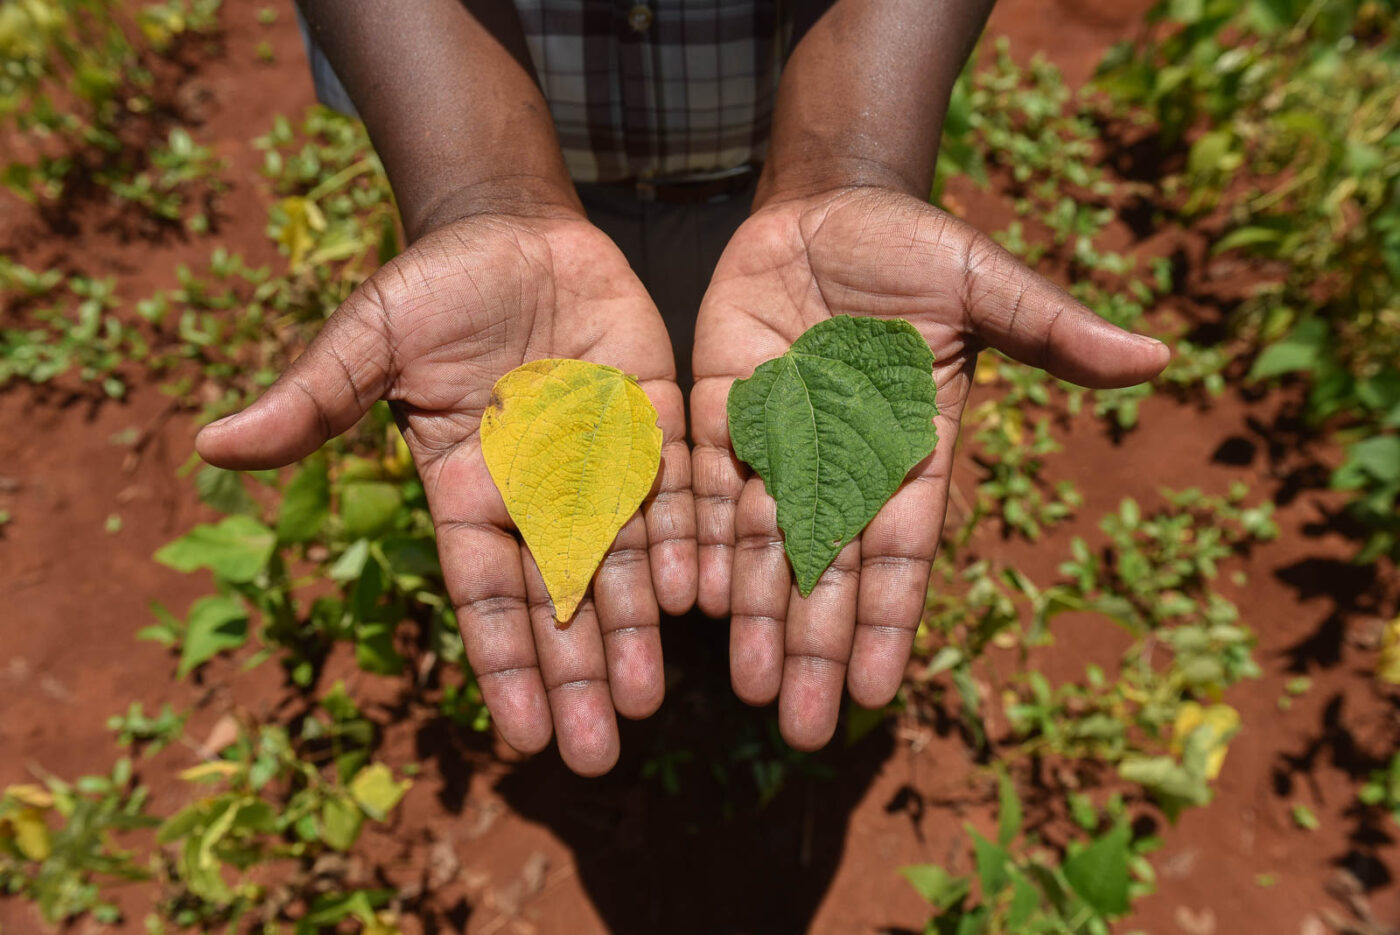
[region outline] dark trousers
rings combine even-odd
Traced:
[[[754,178],[745,188],[713,201],[682,204],[641,201],[629,185],[579,184],[577,190],[591,221],[618,245],[657,306],[668,328],[676,361],[679,386],[687,396],[693,382],[691,360],[697,311],[717,262],[732,234],[748,215],[754,192]]]

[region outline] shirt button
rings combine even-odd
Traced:
[[[652,10],[646,4],[638,3],[631,7],[628,14],[628,24],[633,31],[639,33],[645,32],[651,25],[653,18]]]

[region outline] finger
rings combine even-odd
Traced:
[[[750,705],[766,705],[778,696],[783,678],[784,636],[791,585],[791,576],[776,518],[776,504],[766,493],[762,480],[756,477],[745,483],[736,507],[730,652],[731,680],[736,695]]]
[[[910,472],[910,478],[881,509],[861,535],[861,567],[854,639],[847,683],[853,701],[867,708],[880,708],[892,701],[900,686],[925,604],[932,563],[937,553],[946,514],[949,482],[963,406],[972,377],[974,357],[939,388],[941,409],[935,420],[939,441],[932,455]]]
[[[208,463],[231,470],[264,469],[286,465],[316,451],[324,442],[351,428],[386,391],[391,379],[392,358],[384,310],[372,284],[363,284],[327,321],[315,339],[270,388],[247,409],[206,426],[195,439],[198,452]]]
[[[949,217],[948,224],[957,226],[951,234],[938,237],[939,251],[955,250],[963,265],[966,285],[964,305],[972,330],[984,342],[1022,362],[1044,369],[1057,377],[1090,388],[1124,387],[1154,378],[1170,360],[1170,351],[1162,342],[1118,328],[1088,309],[1058,286],[1034,272],[989,237]]]
[[[518,541],[503,528],[501,517],[490,515],[489,509],[466,517],[436,522],[437,540],[446,586],[455,608],[468,659],[493,720],[504,741],[523,753],[535,753],[547,747],[552,733],[552,718],[537,658],[527,606],[527,595]]]
[[[651,578],[656,600],[665,612],[674,616],[684,614],[695,604],[697,584],[697,555],[695,506],[691,488],[690,452],[685,440],[684,404],[678,387],[672,381],[649,381],[644,385],[658,410],[659,424],[663,431],[663,444],[660,477],[656,491],[643,506]]]
[[[924,607],[931,566],[937,550],[946,504],[946,475],[934,477],[919,475],[890,499],[862,534],[860,581],[848,686],[853,701],[867,708],[881,708],[892,700],[900,686]]]
[[[527,548],[521,548],[532,628],[561,757],[568,767],[583,776],[601,776],[614,766],[621,749],[607,674],[605,652],[593,599],[589,596],[580,605],[568,625],[560,627],[554,620],[553,607],[536,563]]]
[[[861,540],[858,536],[844,547],[805,599],[793,587],[789,606],[781,693],[779,703],[779,725],[782,736],[793,748],[804,751],[818,750],[832,738],[838,720],[848,661],[851,656],[860,576]]]
[[[721,618],[730,615],[736,542],[735,523],[738,502],[745,486],[745,472],[731,451],[727,420],[727,396],[732,380],[709,378],[697,382],[691,394],[692,427],[694,435],[694,446],[691,457],[698,550],[697,605],[707,616]]]
[[[652,584],[653,577],[648,556],[647,529],[641,516],[634,516],[621,530],[594,578],[593,589],[597,620],[601,631],[613,706],[625,717],[642,718],[654,713],[661,703],[664,693],[664,684],[658,607]]]

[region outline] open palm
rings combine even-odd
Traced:
[[[232,469],[268,468],[291,463],[352,426],[379,397],[392,401],[422,479],[435,524],[443,572],[483,696],[504,739],[522,752],[539,751],[556,733],[565,763],[585,775],[607,771],[619,755],[615,711],[630,717],[648,716],[660,704],[663,690],[658,608],[681,613],[694,601],[696,557],[683,406],[666,329],[645,291],[611,240],[582,219],[484,216],[459,220],[427,236],[374,274],[329,320],[309,348],[255,404],[237,415],[204,428],[196,443],[206,461]],[[555,627],[547,593],[528,550],[522,547],[483,460],[477,432],[495,380],[523,362],[552,356],[605,363],[637,376],[658,411],[664,440],[661,481],[638,515],[625,524],[595,577],[592,593],[566,628]]]
[[[864,187],[768,204],[741,226],[722,255],[698,315],[694,360],[696,383],[691,399],[694,485],[699,535],[699,605],[711,616],[731,615],[731,670],[734,689],[748,703],[765,704],[778,697],[780,729],[789,743],[803,750],[824,746],[835,729],[844,684],[856,702],[871,708],[887,704],[898,690],[924,604],[925,593],[944,518],[954,446],[978,351],[988,345],[1070,381],[1093,387],[1126,386],[1153,377],[1169,356],[1162,344],[1115,329],[974,229],[910,195]],[[792,583],[772,500],[760,480],[733,456],[725,406],[732,381],[750,375],[758,364],[782,354],[808,327],[838,314],[905,318],[919,330],[935,352],[939,443],[859,536],[845,547],[806,599]]]

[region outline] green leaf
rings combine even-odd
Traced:
[[[1129,907],[1129,845],[1131,834],[1129,825],[1120,823],[1079,852],[1065,859],[1062,868],[1066,879],[1077,894],[1100,914],[1111,917],[1125,914]]]
[[[348,918],[357,918],[369,925],[369,920],[374,920],[374,908],[387,904],[396,892],[392,890],[356,890],[349,893],[330,893],[317,896],[312,902],[309,910],[297,923],[296,934],[318,935],[327,927]],[[373,935],[368,927],[363,930],[368,935]]]
[[[1096,829],[1099,823],[1099,817],[1098,810],[1088,796],[1082,793],[1071,793],[1067,796],[1071,819],[1086,831],[1092,831]]]
[[[1256,246],[1262,244],[1276,244],[1282,240],[1284,235],[1283,231],[1267,227],[1257,226],[1248,226],[1234,230],[1216,242],[1212,248],[1212,254],[1219,254],[1233,249]]]
[[[359,539],[349,546],[343,554],[337,559],[328,572],[330,578],[335,581],[344,583],[358,579],[362,574],[369,557],[370,543],[368,539]]]
[[[336,796],[326,800],[322,806],[320,814],[320,831],[322,840],[333,849],[341,851],[349,850],[358,838],[364,819],[364,813],[352,799],[346,796]]]
[[[1240,165],[1241,157],[1235,146],[1235,134],[1228,128],[1209,131],[1203,134],[1192,146],[1188,154],[1187,163],[1188,171],[1194,175],[1211,174],[1234,171]]]
[[[359,481],[344,484],[341,489],[341,514],[347,534],[352,538],[371,536],[386,529],[392,522],[402,501],[401,493],[395,484],[379,481]]]
[[[209,596],[197,600],[191,609],[187,622],[177,676],[182,679],[192,670],[222,651],[241,647],[246,642],[248,633],[248,614],[240,602],[233,598],[222,596]]]
[[[330,487],[327,465],[324,458],[316,457],[306,461],[298,470],[288,484],[284,494],[276,530],[279,541],[286,543],[304,542],[314,539],[320,532],[330,513]]]
[[[1190,805],[1205,805],[1211,801],[1212,795],[1210,787],[1203,775],[1192,773],[1170,756],[1160,755],[1151,757],[1129,756],[1120,763],[1118,770],[1120,777],[1127,781],[1139,783],[1152,793],[1172,821],[1176,819],[1183,807]]]
[[[991,842],[974,829],[968,828],[969,833],[973,841],[975,862],[984,902],[991,902],[1008,882],[1007,868],[1010,863],[1010,854],[1002,847]]]
[[[156,830],[156,841],[160,844],[167,844],[184,837],[206,823],[211,814],[210,803],[203,801],[191,804],[165,820]]]
[[[1008,846],[1020,832],[1023,821],[1023,816],[1021,802],[1014,785],[1009,776],[1002,772],[998,772],[998,787],[999,801],[997,841],[1003,847]]]
[[[947,910],[959,902],[971,891],[971,881],[967,877],[951,875],[939,865],[925,864],[901,867],[899,871],[925,900],[940,910]]]
[[[184,632],[184,624],[177,618],[159,601],[151,600],[149,607],[159,623],[145,627],[138,631],[136,639],[156,642],[167,648],[175,646]]]
[[[1256,359],[1247,378],[1251,380],[1260,380],[1292,372],[1312,370],[1316,367],[1329,343],[1328,325],[1323,319],[1310,319],[1301,323],[1286,337],[1266,348]]]
[[[1335,472],[1332,481],[1333,488],[1352,489],[1367,486],[1367,476],[1383,483],[1392,483],[1400,481],[1400,435],[1378,435],[1355,443],[1348,447],[1346,460]]]
[[[1013,867],[1009,870],[1012,886],[1012,896],[1007,913],[1007,930],[1011,932],[1019,932],[1040,904],[1041,900],[1040,892],[1028,877]]]
[[[355,801],[365,813],[375,820],[383,821],[397,805],[412,784],[409,780],[395,781],[391,770],[386,764],[376,763],[362,768],[350,783],[350,792]]]
[[[256,515],[257,505],[245,488],[241,473],[218,468],[208,464],[197,473],[195,480],[196,491],[201,501],[224,514],[241,514]]]
[[[216,525],[200,524],[183,537],[168,544],[155,553],[155,560],[179,571],[188,572],[201,568],[208,568],[218,576],[230,582],[245,583],[254,579],[266,566],[276,545],[276,538],[272,531],[251,516],[235,515],[226,518]]]
[[[403,657],[394,647],[395,628],[392,624],[377,622],[357,624],[355,652],[357,665],[363,670],[386,675],[396,675],[402,672],[405,662]]]
[[[430,537],[417,537],[405,535],[391,535],[379,541],[379,548],[389,572],[402,588],[408,589],[408,583],[416,583],[420,586],[427,579],[441,577],[441,569],[435,542]]]
[[[768,493],[777,501],[777,516],[801,594],[809,595],[823,571],[850,540],[858,535],[901,484],[908,472],[934,449],[938,437],[932,421],[937,413],[932,351],[917,330],[906,321],[839,316],[817,324],[798,338],[784,356],[762,363],[750,378],[735,381],[728,397],[728,419],[735,452],[763,478]]]

